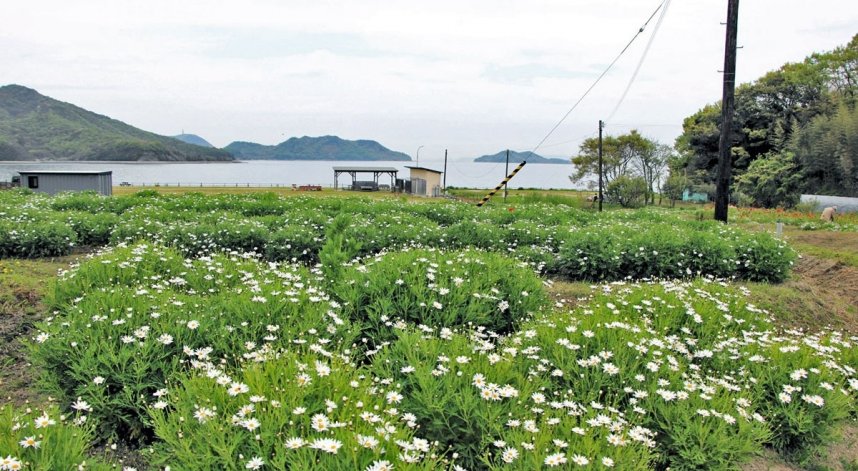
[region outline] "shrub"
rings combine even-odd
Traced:
[[[394,469],[434,469],[439,463],[430,443],[422,439],[413,419],[400,408],[402,395],[398,385],[377,381],[359,372],[338,356],[313,355],[284,352],[276,358],[245,366],[234,374],[213,364],[201,369],[201,374],[185,379],[150,408],[156,434],[162,440],[155,448],[155,462],[180,469],[225,469],[252,468],[247,464],[258,457],[266,469],[324,470],[366,470],[375,463],[388,462]],[[314,448],[327,441],[329,447]]]
[[[79,245],[96,246],[101,246],[106,245],[109,241],[113,230],[119,220],[119,216],[109,212],[94,214],[70,212],[66,212],[65,215],[69,226],[75,231]]]
[[[314,229],[301,225],[284,227],[271,234],[265,245],[265,258],[274,261],[289,261],[311,265],[319,262],[319,252],[323,243],[322,235]]]
[[[0,408],[0,469],[7,470],[25,469],[48,470],[64,470],[83,469],[99,471],[113,470],[113,466],[90,456],[89,446],[93,437],[92,422],[87,420],[86,412],[88,405],[80,400],[77,404],[78,409],[73,416],[65,416],[54,404],[43,408],[28,408],[24,410],[18,410],[9,405]]]
[[[400,321],[437,327],[479,326],[501,334],[510,332],[517,324],[545,306],[547,299],[540,280],[529,268],[518,261],[495,254],[475,251],[454,252],[450,253],[426,250],[415,250],[407,252],[386,254],[366,259],[348,268],[334,286],[333,290],[343,306],[343,312],[355,322],[363,324],[364,334],[374,345],[389,339],[393,325]]]
[[[623,175],[612,180],[607,186],[606,193],[608,201],[616,202],[625,208],[639,207],[645,203],[644,199],[647,194],[647,183],[645,179],[641,177],[631,177]]]
[[[63,222],[50,220],[24,222],[12,221],[0,221],[0,258],[19,257],[25,258],[50,257],[68,255],[77,242],[77,236],[74,231]]]
[[[99,436],[106,438],[121,436],[128,439],[146,441],[151,435],[145,419],[147,401],[189,364],[217,360],[228,366],[249,359],[260,358],[294,342],[316,343],[327,348],[341,348],[339,344],[352,345],[354,337],[348,322],[338,316],[327,302],[327,297],[306,270],[287,265],[264,266],[251,259],[220,256],[187,261],[174,251],[142,245],[98,257],[83,264],[79,271],[60,281],[49,304],[59,313],[41,324],[30,346],[32,361],[46,372],[45,382],[69,402],[79,396],[93,405],[92,415],[99,423]]]
[[[403,399],[402,408],[414,415],[424,438],[439,443],[439,450],[457,458],[455,462],[466,469],[540,469],[549,460],[564,457],[571,461],[575,453],[599,467],[606,459],[619,469],[645,470],[651,457],[646,443],[630,438],[641,433],[628,427],[621,414],[586,402],[560,389],[552,389],[545,375],[538,374],[510,357],[498,362],[491,339],[477,333],[472,340],[461,334],[442,334],[443,339],[408,329],[399,333],[399,338],[374,358],[371,368],[376,377],[402,385]],[[608,427],[587,425],[608,417],[612,432]],[[609,444],[609,435],[622,440],[626,446],[617,446]]]
[[[788,276],[795,254],[786,244],[767,234],[749,234],[710,221],[698,222],[683,221],[674,224],[602,223],[571,231],[560,237],[560,249],[552,272],[569,279],[590,280],[607,280],[661,278],[689,278],[697,276],[710,276],[758,281],[781,282]]]

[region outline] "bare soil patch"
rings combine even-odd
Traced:
[[[840,431],[841,438],[827,447],[820,456],[815,457],[805,468],[785,462],[777,453],[768,449],[760,456],[742,466],[742,471],[802,471],[806,470],[821,471],[852,471],[858,468],[858,426],[854,422],[844,425]]]
[[[839,261],[805,255],[799,260],[794,269],[794,280],[789,281],[787,285],[809,296],[808,302],[819,304],[827,314],[827,318],[815,319],[814,325],[817,329],[826,325],[838,327],[853,333],[858,333],[858,269],[844,264]]]
[[[839,251],[858,252],[858,235],[854,232],[809,231],[789,231],[789,240],[792,242],[830,248]]]
[[[800,279],[808,282],[824,290],[830,291],[837,295],[850,301],[854,304],[858,304],[858,269],[835,260],[805,255],[798,262],[794,268],[794,273]]]

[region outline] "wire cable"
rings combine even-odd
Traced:
[[[654,27],[653,32],[647,43],[636,67],[627,85],[620,98],[611,112],[605,122],[609,123],[616,113],[627,96],[631,88],[639,73],[661,25],[668,10],[671,0],[664,0],[661,13]]]
[[[530,152],[535,153],[545,142],[579,105],[609,71],[637,38],[641,34],[643,33],[646,27],[662,7],[667,0],[663,0],[656,8],[643,25],[602,73],[597,78],[584,93],[566,113],[551,129],[547,134]]]
[[[555,147],[566,144],[580,141],[587,138],[595,136],[597,133],[597,131],[593,131],[576,138],[548,144],[542,146],[542,148]]]

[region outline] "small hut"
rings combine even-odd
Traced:
[[[43,170],[41,171],[19,171],[21,187],[37,192],[46,193],[51,195],[67,191],[93,191],[106,196],[112,195],[112,171],[81,171],[59,170]]]
[[[410,171],[410,193],[415,195],[437,197],[441,196],[442,191],[441,184],[441,176],[443,172],[437,170],[415,166],[406,166]]]

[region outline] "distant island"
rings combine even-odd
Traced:
[[[569,164],[572,162],[568,159],[556,158],[547,158],[531,152],[525,152],[509,151],[509,163],[520,163],[525,160],[529,163],[552,164]],[[474,159],[474,162],[506,162],[506,150],[505,150],[492,155],[485,155]]]
[[[172,136],[173,138],[186,143],[209,148],[215,147],[203,138],[197,135],[193,134],[187,134],[183,133],[183,134]]]
[[[226,151],[190,144],[168,137],[141,130],[127,124],[42,95],[32,89],[18,85],[0,86],[0,160],[41,161],[233,161],[233,157]]]
[[[244,160],[341,160],[364,161],[410,161],[411,157],[404,153],[391,150],[372,140],[363,140],[351,141],[335,136],[305,137],[294,137],[274,146],[270,146],[249,142],[234,142],[223,148],[239,159]]]

